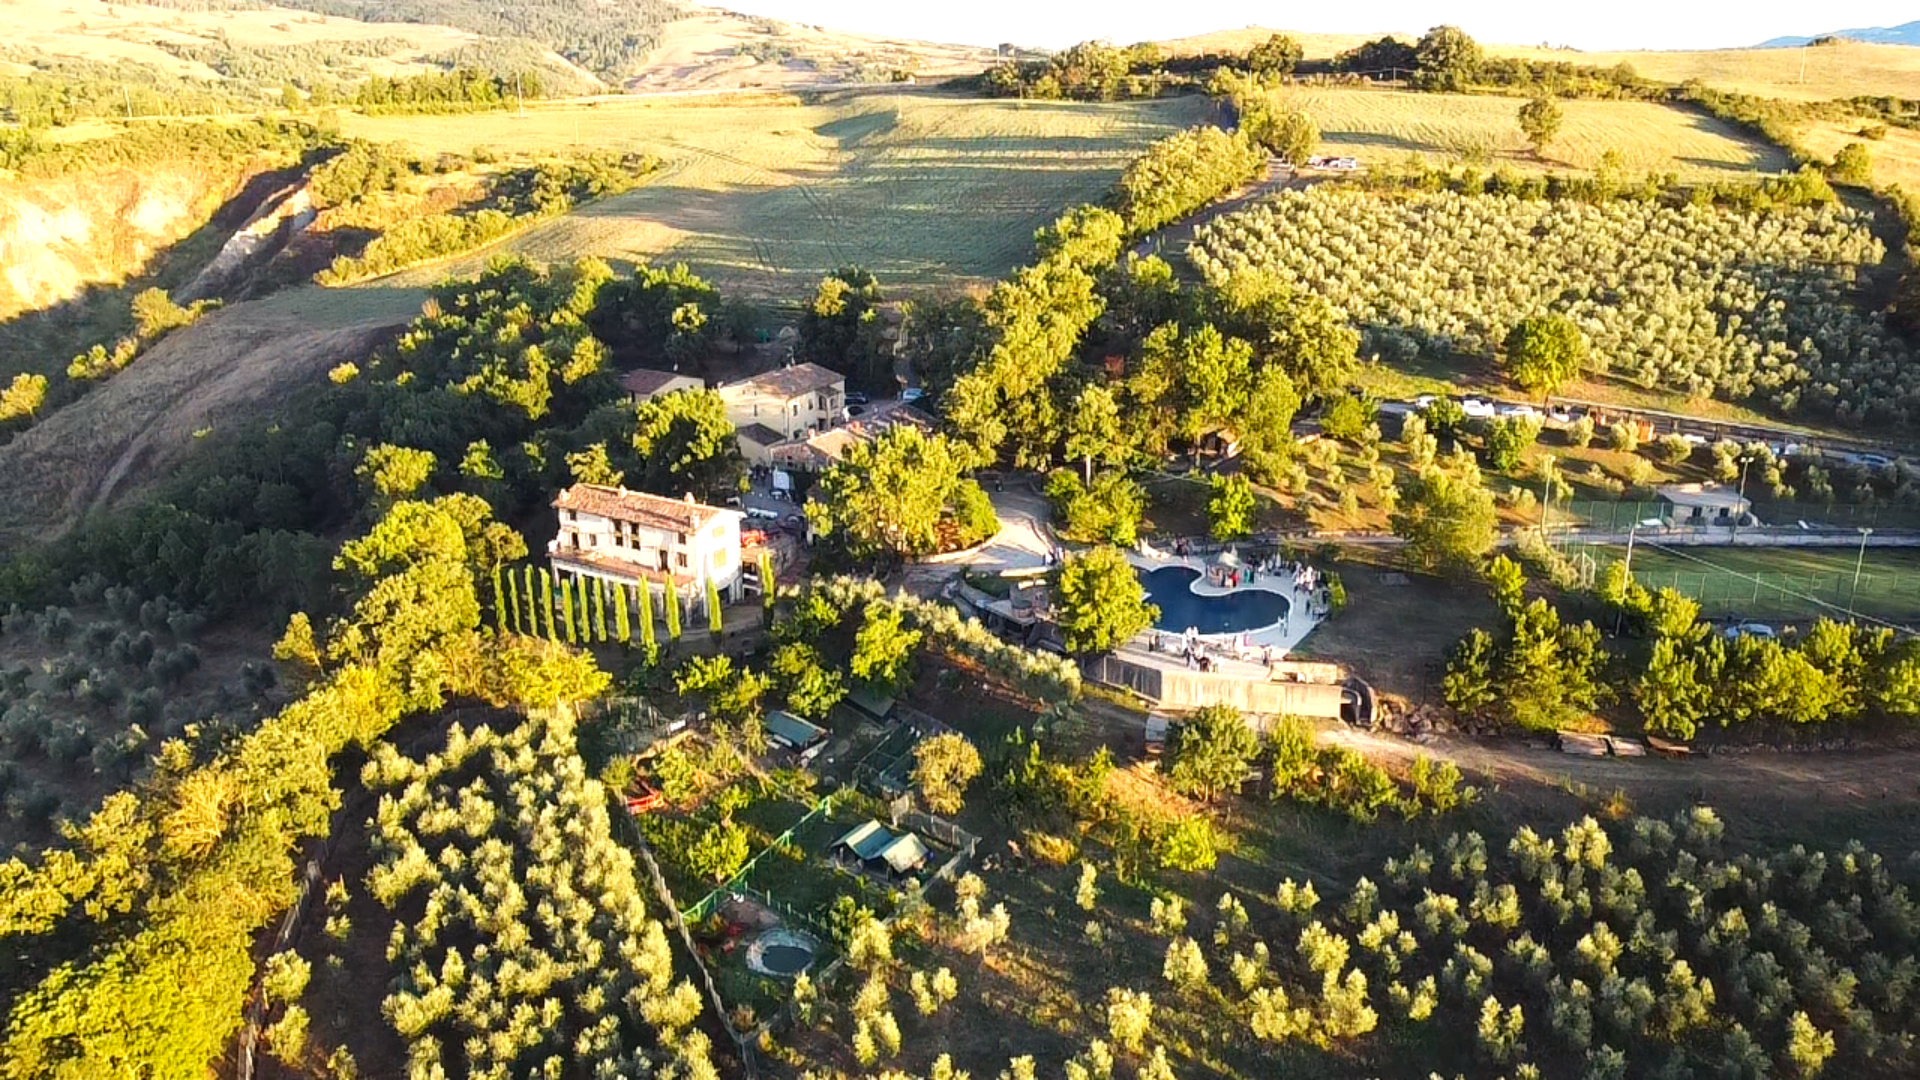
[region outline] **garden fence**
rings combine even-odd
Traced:
[[[735,1044],[744,1074],[751,1080],[757,1079],[758,1071],[752,1045],[734,1026],[718,988],[694,941],[687,922],[683,917],[641,831],[629,816],[623,813],[616,816],[630,832],[630,841],[648,875],[657,897],[670,914],[674,927],[698,975],[703,988],[719,1022],[730,1039]]]
[[[1631,573],[1635,583],[1653,593],[1668,587],[1698,602],[1704,616],[1795,617],[1835,616],[1852,609],[1860,598],[1874,599],[1888,594],[1920,591],[1920,576],[1864,569],[1859,575],[1857,587],[1851,570],[1824,573],[1746,572],[1703,565],[1684,569],[1654,569],[1637,559]],[[1568,550],[1569,557],[1590,556],[1596,572],[1624,559],[1623,548],[1573,544]]]
[[[780,848],[790,846],[795,833],[810,822],[831,812],[834,796],[828,795],[819,799],[808,812],[746,863],[724,883],[715,888],[690,907],[680,911],[681,918],[689,922],[696,922],[710,915],[725,896],[746,891],[740,884],[748,877],[763,858]]]
[[[1750,513],[1765,526],[1793,528],[1802,522],[1838,529],[1870,528],[1889,529],[1920,529],[1920,507],[1879,503],[1864,505],[1840,502],[1783,501],[1754,496],[1749,483]],[[1668,507],[1658,500],[1572,500],[1555,502],[1549,509],[1549,525],[1621,533],[1629,531],[1636,523],[1659,518]],[[1531,512],[1534,521],[1539,521],[1540,508],[1537,504]]]

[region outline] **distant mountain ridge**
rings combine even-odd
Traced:
[[[1896,26],[1843,30],[1807,37],[1788,36],[1778,37],[1760,43],[1759,48],[1784,48],[1804,46],[1819,38],[1834,37],[1868,43],[1920,46],[1920,19]]]

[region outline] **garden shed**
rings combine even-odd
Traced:
[[[876,820],[870,820],[850,830],[834,843],[832,850],[835,855],[844,853],[850,855],[865,868],[878,872],[883,867],[894,876],[904,876],[921,868],[932,854],[931,849],[911,831],[896,836]]]
[[[776,710],[765,715],[764,726],[767,734],[774,743],[792,750],[806,758],[816,751],[824,744],[827,734],[826,730],[788,712]]]

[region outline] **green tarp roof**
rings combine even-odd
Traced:
[[[876,820],[869,820],[846,833],[836,842],[835,847],[846,847],[862,860],[867,861],[878,857],[898,841]]]
[[[807,747],[825,735],[825,729],[786,712],[777,710],[768,713],[763,723],[768,735],[795,748]]]
[[[851,691],[848,696],[848,702],[874,718],[885,720],[894,707],[894,698],[877,693],[868,688],[860,687]]]

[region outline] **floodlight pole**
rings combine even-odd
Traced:
[[[1848,612],[1850,620],[1854,617],[1858,586],[1863,565],[1865,548],[1867,544],[1867,540],[1872,534],[1874,530],[1868,527],[1859,529],[1861,539],[1856,562],[1856,568],[1850,593]]]
[[[1744,498],[1744,488],[1748,467],[1752,463],[1753,455],[1749,454],[1741,456],[1741,469],[1736,501],[1728,545],[1732,546],[1737,539],[1737,534],[1740,522],[1745,513],[1746,502]]]
[[[1636,521],[1630,526],[1629,539],[1623,564],[1624,571],[1622,587],[1622,594],[1617,601],[1614,637],[1620,634],[1628,588],[1632,586],[1631,571],[1631,561],[1633,556],[1635,540],[1640,523]]]

